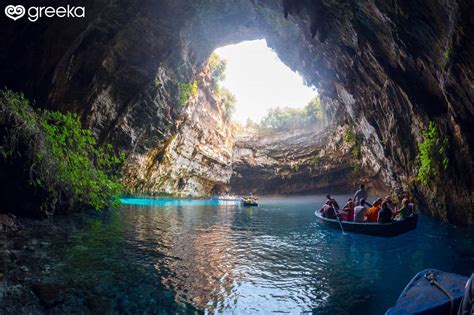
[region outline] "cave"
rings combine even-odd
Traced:
[[[77,0],[75,16],[62,16],[64,0],[43,0],[34,17],[27,8],[39,7],[35,1],[25,0],[19,5],[7,5],[1,15],[0,86],[0,131],[0,314],[114,313],[273,313],[362,314],[427,313],[439,306],[439,313],[456,310],[473,268],[474,252],[473,148],[474,144],[474,1],[464,0],[199,0],[151,0],[135,1]],[[252,133],[251,128],[238,131],[230,121],[223,99],[212,89],[211,56],[216,49],[229,45],[263,38],[286,66],[302,75],[306,84],[316,88],[326,116],[322,128],[302,128],[289,132]],[[371,194],[384,197],[380,207],[355,207],[349,199],[358,183],[364,183]],[[37,160],[48,182],[39,181],[30,153],[50,157],[46,149],[58,144],[51,160]],[[432,283],[446,284],[456,299],[453,304],[444,290]],[[424,308],[417,312],[401,310],[404,303]],[[348,201],[338,216],[335,199]],[[426,311],[430,298],[442,302]],[[81,142],[81,154],[75,155],[74,142]],[[413,297],[404,288],[417,290],[421,298]],[[116,156],[109,162],[109,151],[125,154]],[[86,168],[67,168],[70,161]],[[19,145],[9,152],[3,144]],[[391,202],[389,194],[404,198]],[[72,129],[75,133],[50,132]]]
[[[169,184],[155,185],[162,178],[180,178],[186,170],[174,174],[162,167],[178,146],[195,139],[212,135],[202,133],[199,126],[208,118],[203,111],[186,112],[189,108],[181,104],[181,86],[200,81],[194,106],[216,107],[214,100],[207,94],[203,70],[210,55],[216,48],[241,41],[265,38],[286,65],[302,74],[307,82],[317,88],[334,128],[351,127],[362,139],[360,154],[361,166],[374,181],[374,186],[385,185],[391,189],[408,191],[416,197],[425,213],[459,224],[474,223],[473,190],[473,72],[473,3],[469,1],[370,1],[350,2],[334,0],[308,1],[235,0],[231,1],[150,1],[138,2],[80,1],[86,8],[85,18],[76,19],[40,19],[33,23],[26,20],[8,21],[2,15],[1,85],[26,94],[38,107],[79,113],[83,126],[90,128],[101,143],[113,142],[114,148],[127,152],[127,165],[124,181],[131,187],[140,187],[140,193],[154,193]],[[416,180],[418,165],[418,145],[431,121],[448,138],[447,170],[431,179],[429,185],[420,185]],[[198,181],[188,181],[183,193],[192,194],[198,191],[211,191],[222,179],[218,170],[210,175],[197,174]],[[341,189],[348,189],[343,180],[352,175],[343,162],[325,175],[313,174],[314,182],[337,182]],[[226,177],[232,176],[224,168],[230,161],[213,156],[202,156],[209,167],[221,167]],[[272,193],[292,193],[289,187]],[[196,157],[200,152],[193,150],[187,155]],[[302,172],[300,181],[307,181],[306,173]],[[218,137],[227,138],[225,129]],[[34,3],[25,0],[25,7]],[[48,1],[52,6],[60,1]]]

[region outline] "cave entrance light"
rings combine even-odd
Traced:
[[[302,108],[318,95],[315,88],[306,86],[302,77],[297,73],[293,71],[280,60],[275,52],[267,46],[266,39],[261,40],[245,41],[238,44],[221,47],[215,50],[216,54],[227,62],[225,74],[225,79],[221,82],[221,86],[229,90],[236,98],[233,120],[243,125],[250,119],[258,123],[267,114],[270,109],[278,107]]]

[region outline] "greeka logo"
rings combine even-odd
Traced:
[[[49,6],[47,7],[29,7],[27,11],[24,6],[20,5],[9,5],[5,7],[5,15],[9,18],[15,21],[23,17],[27,12],[28,20],[34,22],[43,17],[51,18],[55,17],[62,18],[85,18],[85,7],[78,7],[67,5],[65,8],[64,6],[54,7]]]
[[[25,8],[21,5],[13,6],[15,5],[9,5],[5,8],[5,12],[6,16],[16,21],[18,19],[24,16],[25,12]]]

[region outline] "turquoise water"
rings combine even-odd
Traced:
[[[120,201],[125,205],[148,206],[155,206],[159,207],[166,206],[196,206],[207,205],[218,206],[221,202],[217,200],[209,199],[174,199],[170,198],[164,199],[137,198],[136,198],[121,198]]]
[[[467,275],[474,270],[474,232],[449,226],[421,216],[417,230],[392,239],[377,238],[358,235],[344,235],[339,231],[319,226],[314,217],[314,211],[323,201],[323,195],[297,198],[261,199],[259,208],[245,208],[236,203],[224,203],[202,200],[173,200],[125,199],[122,209],[98,214],[83,214],[67,218],[58,218],[51,224],[69,228],[68,236],[58,239],[58,233],[37,236],[55,244],[45,258],[51,266],[49,277],[68,286],[74,293],[77,299],[86,294],[97,300],[102,312],[139,313],[177,313],[194,312],[247,314],[276,312],[289,313],[313,312],[319,314],[381,314],[395,302],[400,292],[415,273],[426,268],[435,268]],[[346,196],[338,196],[341,205]]]

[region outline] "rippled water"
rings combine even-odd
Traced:
[[[96,215],[79,215],[72,219],[57,219],[53,224],[64,225],[64,220],[72,222],[70,235],[63,240],[53,239],[55,234],[43,237],[56,244],[51,255],[53,277],[66,279],[70,285],[85,288],[104,305],[106,311],[114,311],[135,313],[144,311],[170,313],[200,310],[212,313],[258,313],[278,312],[289,313],[312,312],[320,314],[381,314],[395,302],[400,292],[415,273],[426,268],[435,268],[467,275],[474,270],[474,234],[472,230],[457,229],[421,216],[417,230],[395,238],[387,239],[356,235],[343,235],[340,231],[319,226],[314,217],[314,210],[323,200],[322,196],[296,198],[262,199],[258,208],[244,208],[237,204],[206,201],[146,200],[125,200],[126,204],[121,209]],[[339,196],[340,204],[345,196]]]

